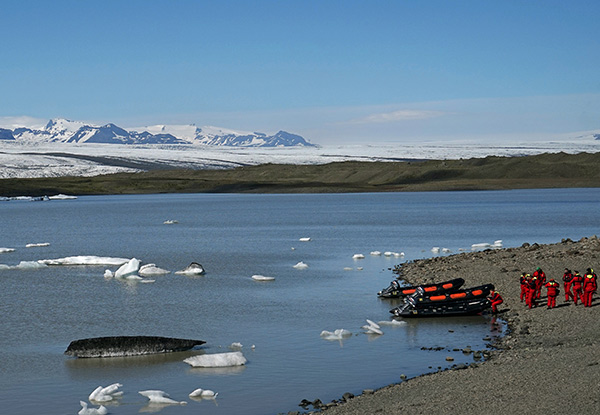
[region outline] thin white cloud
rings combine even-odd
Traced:
[[[27,116],[6,116],[4,117],[0,117],[0,128],[12,129],[25,127],[28,128],[42,128],[48,123],[48,119],[43,119]]]
[[[386,123],[404,121],[421,120],[434,118],[449,114],[447,112],[426,110],[398,110],[396,111],[373,114],[350,121],[353,124],[369,124]]]

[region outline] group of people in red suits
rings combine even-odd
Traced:
[[[525,301],[526,305],[530,308],[537,306],[537,301],[541,296],[541,291],[544,286],[547,290],[547,309],[556,308],[556,300],[560,292],[560,284],[552,278],[546,282],[546,273],[539,267],[531,274],[524,272],[520,277],[521,290],[520,297],[521,302]],[[576,306],[579,300],[583,303],[584,307],[591,307],[594,293],[597,291],[597,277],[592,268],[587,269],[585,274],[581,276],[578,271],[572,272],[566,267],[562,278],[565,292],[565,302],[572,300]]]

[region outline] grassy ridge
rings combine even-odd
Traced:
[[[559,153],[524,157],[489,157],[477,159],[400,162],[341,162],[322,165],[290,165],[268,164],[224,170],[153,170],[142,173],[123,173],[90,177],[71,177],[24,179],[0,179],[0,196],[69,194],[77,195],[163,193],[287,193],[435,191],[448,190],[490,190],[523,188],[600,187],[600,153],[584,153],[573,155]]]

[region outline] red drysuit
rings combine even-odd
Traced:
[[[574,299],[574,295],[571,291],[571,286],[573,281],[573,277],[574,277],[570,270],[566,269],[565,268],[565,273],[564,273],[562,278],[565,292],[565,301],[569,301],[569,297],[570,298]]]
[[[558,282],[557,282],[553,279],[551,279],[545,286],[547,289],[547,306],[548,308],[552,308],[556,307],[556,299],[559,293],[560,286]]]
[[[492,290],[489,298],[491,302],[492,312],[494,313],[498,313],[497,306],[503,303],[503,299],[500,294],[496,291]]]

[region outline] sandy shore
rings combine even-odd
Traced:
[[[448,370],[410,379],[343,401],[324,410],[327,415],[376,414],[548,414],[552,413],[573,414],[600,414],[600,300],[596,298],[591,308],[565,303],[562,279],[564,268],[581,271],[582,276],[588,267],[600,269],[600,241],[596,236],[576,241],[566,240],[550,245],[524,244],[522,247],[461,254],[411,262],[402,267],[403,278],[414,284],[449,279],[463,276],[467,287],[492,282],[504,298],[499,318],[506,319],[510,331],[485,362],[460,370]],[[556,309],[547,309],[546,304],[530,310],[519,299],[520,290],[519,277],[521,272],[533,272],[539,265],[549,277],[562,283]],[[544,288],[542,298],[546,297]]]

